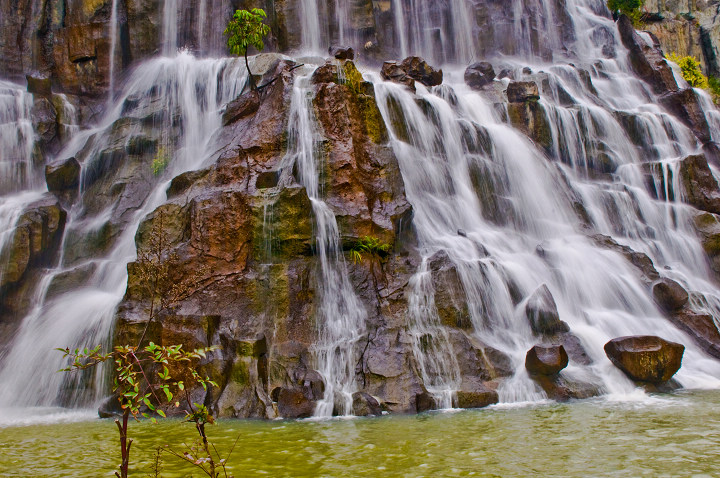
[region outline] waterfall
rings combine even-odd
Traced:
[[[164,56],[173,56],[177,53],[178,45],[178,0],[164,0],[163,19],[162,52]]]
[[[642,150],[652,153],[652,158],[678,177],[677,161],[699,148],[692,132],[648,99],[647,87],[630,73],[621,46],[616,60],[603,60],[604,77],[593,76],[598,97],[586,88],[579,67],[572,65],[538,65],[544,72],[528,79],[546,78],[549,89],[540,102],[550,117],[552,158],[504,122],[507,115],[493,107],[493,97],[476,93],[451,78],[461,77],[462,71],[451,71],[446,85],[429,91],[419,86],[420,107],[414,95],[400,86],[375,79],[378,102],[387,125],[398,117],[387,108],[390,102],[400,106],[409,138],[393,137],[392,144],[400,164],[424,259],[413,281],[409,327],[418,338],[430,333],[437,338],[437,312],[433,310],[426,261],[443,250],[456,266],[469,304],[475,335],[484,342],[511,354],[517,374],[499,387],[500,399],[505,402],[534,401],[543,396],[524,370],[525,352],[537,342],[524,315],[525,300],[515,303],[512,292],[526,298],[544,283],[553,294],[561,317],[580,340],[593,361],[590,366],[571,365],[563,374],[596,384],[607,392],[627,396],[634,393],[634,385],[607,361],[602,346],[612,338],[627,335],[657,335],[686,344],[684,365],[675,378],[686,387],[719,387],[720,365],[706,356],[689,338],[664,318],[648,290],[621,254],[599,248],[589,237],[599,232],[650,256],[662,273],[706,297],[703,308],[717,318],[720,292],[713,282],[706,257],[692,227],[692,209],[681,203],[677,193],[670,201],[652,199],[644,184]],[[437,397],[458,384],[457,372],[440,348],[414,347],[421,368],[424,381]],[[587,2],[577,1],[572,12],[578,35],[589,35],[596,29],[611,29],[615,46],[620,44],[612,21],[594,14]],[[616,110],[635,113],[647,137],[643,148],[635,148],[617,119]],[[614,182],[593,178],[590,160],[606,147],[618,166]],[[576,43],[578,58],[593,58],[598,47],[582,36]],[[573,211],[573,197],[579,197],[589,217],[589,225]],[[526,38],[525,23],[517,24],[519,38]],[[515,77],[523,78],[522,63],[515,64]],[[571,105],[564,104],[560,94],[569,94],[574,99]],[[664,185],[665,189],[678,191],[678,181]],[[472,184],[480,173],[487,185]],[[496,197],[496,205],[486,199]]]
[[[110,104],[112,103],[115,87],[115,55],[118,33],[118,0],[112,0],[110,23],[110,41],[109,64],[109,79],[108,102]]]
[[[64,158],[73,156],[83,161],[83,176],[101,157],[103,148],[111,144],[117,120],[158,108],[162,111],[172,111],[175,115],[164,115],[165,121],[152,127],[152,133],[165,140],[172,155],[166,171],[160,176],[132,214],[108,255],[82,259],[68,257],[69,238],[86,236],[113,215],[113,203],[105,211],[88,212],[80,202],[70,211],[60,265],[47,273],[41,281],[30,313],[24,318],[8,352],[0,363],[0,381],[4,384],[0,394],[0,416],[14,413],[12,406],[88,406],[108,392],[100,369],[93,374],[60,374],[55,372],[65,365],[60,353],[51,351],[56,347],[90,347],[108,342],[113,325],[117,305],[124,296],[127,283],[127,264],[136,259],[135,235],[140,222],[167,199],[165,193],[170,179],[183,172],[201,167],[214,151],[214,133],[221,127],[221,107],[239,94],[246,77],[244,63],[236,59],[197,59],[188,53],[182,52],[173,58],[160,57],[144,63],[134,71],[114,106],[96,128],[78,133],[59,156]],[[50,285],[56,277],[80,268],[89,271],[85,286],[59,293],[49,294]],[[184,127],[176,134],[172,132],[171,122],[179,122]],[[4,216],[4,205],[0,209],[0,219]],[[122,139],[128,141],[131,132]]]
[[[311,53],[319,53],[324,50],[323,46],[328,47],[320,44],[323,39],[321,27],[321,19],[320,12],[317,0],[300,0],[299,18],[301,26],[302,42],[302,48]]]
[[[0,196],[12,192],[21,191],[26,188],[39,186],[41,180],[36,177],[32,154],[35,139],[30,112],[34,98],[18,85],[0,80]]]
[[[296,164],[300,183],[305,187],[312,204],[315,224],[315,252],[319,260],[319,270],[317,278],[319,301],[315,318],[319,336],[313,348],[317,369],[323,377],[325,385],[324,397],[316,406],[315,416],[331,417],[335,408],[339,415],[352,415],[352,395],[358,388],[355,382],[355,369],[358,359],[356,347],[364,332],[366,313],[352,286],[343,256],[337,221],[330,207],[322,200],[321,179],[322,159],[319,154],[320,135],[314,119],[311,88],[308,75],[296,79],[292,99],[289,124],[289,143],[288,156],[289,168]]]

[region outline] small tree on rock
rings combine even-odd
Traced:
[[[266,17],[265,11],[259,8],[255,8],[250,11],[244,10],[236,10],[224,33],[228,38],[227,42],[231,54],[239,56],[244,56],[251,88],[254,92],[258,89],[249,66],[248,59],[248,48],[253,47],[258,51],[262,51],[264,48],[263,38],[270,32],[270,27],[264,24],[263,21]]]

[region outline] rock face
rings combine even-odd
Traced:
[[[562,345],[551,345],[547,346],[541,345],[536,345],[526,353],[525,367],[531,375],[554,375],[558,373],[568,365],[569,359],[567,353]]]
[[[510,122],[512,125],[523,132],[540,146],[549,152],[552,146],[552,137],[550,124],[544,108],[538,101],[540,97],[539,89],[537,83],[530,81],[514,81],[509,84],[506,92],[509,103],[508,106],[508,114]]]
[[[688,203],[703,211],[720,214],[720,189],[717,182],[709,168],[706,158],[702,155],[692,155],[682,160],[680,171],[682,185],[685,191],[686,199]]]
[[[607,357],[630,378],[637,381],[656,384],[668,381],[680,368],[685,347],[683,345],[667,341],[659,337],[651,336],[632,336],[613,339],[604,346]]]

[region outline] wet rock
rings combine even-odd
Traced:
[[[568,365],[569,357],[562,345],[536,345],[527,352],[526,356],[525,367],[531,375],[554,375],[558,373]]]
[[[400,67],[405,71],[408,76],[428,87],[440,85],[443,81],[443,74],[442,70],[436,70],[420,57],[411,56],[403,60]]]
[[[659,102],[681,121],[692,130],[699,140],[703,143],[711,141],[712,137],[708,123],[696,93],[691,87],[677,91],[672,91],[664,94],[659,97]]]
[[[452,353],[458,362],[460,374],[464,378],[487,381],[514,375],[514,371],[511,358],[503,352],[485,344],[474,336],[460,330],[450,330],[448,339],[452,349]],[[428,336],[429,341],[434,339]]]
[[[581,365],[591,365],[593,362],[579,338],[570,332],[557,335],[552,338],[552,341],[561,344],[567,353],[570,359],[574,362]]]
[[[415,91],[414,79],[407,74],[403,67],[395,62],[390,62],[388,61],[383,63],[381,71],[381,75],[384,80],[390,81],[407,86],[410,90]]]
[[[50,192],[61,194],[70,191],[78,190],[81,168],[79,163],[74,156],[70,158],[54,162],[45,166],[45,175],[48,188]]]
[[[328,50],[329,54],[333,57],[339,60],[354,60],[355,55],[354,48],[347,46],[331,46]]]
[[[668,341],[656,336],[628,336],[614,339],[604,345],[606,354],[613,364],[621,370],[630,378],[637,381],[655,383],[667,382],[680,368],[685,347],[680,344]]]
[[[304,390],[297,388],[282,388],[279,392],[277,398],[277,403],[278,411],[281,417],[293,419],[298,418],[307,418],[312,416],[314,412],[315,406],[314,402],[309,398]]]
[[[353,398],[352,411],[353,415],[358,416],[378,416],[382,415],[382,408],[379,402],[372,396],[364,392],[355,392],[352,397]]]
[[[539,91],[537,83],[530,81],[511,81],[508,86],[506,92],[509,103],[520,103],[530,101],[538,101],[540,97]]]
[[[654,284],[652,291],[656,302],[667,312],[673,312],[682,308],[688,301],[688,292],[678,283],[672,279],[664,278]]]
[[[600,388],[596,385],[589,383],[568,378],[561,375],[555,375],[551,376],[545,375],[534,375],[533,378],[538,385],[542,388],[550,399],[560,402],[564,402],[573,399],[585,399],[600,395]]]
[[[117,396],[113,395],[112,396],[106,397],[101,403],[98,408],[98,414],[99,418],[113,418],[122,416],[123,410],[120,405],[120,403]]]
[[[422,391],[421,393],[416,394],[415,399],[416,412],[419,413],[437,409],[438,405],[436,400],[430,393],[426,391]]]
[[[680,174],[683,187],[685,191],[685,196],[688,203],[701,210],[713,213],[720,214],[720,188],[708,165],[706,158],[702,155],[689,156],[682,160],[680,168]]]
[[[635,73],[649,84],[655,93],[659,94],[671,91],[677,91],[678,87],[671,68],[667,63],[658,45],[647,43],[635,29],[630,19],[623,14],[617,23],[622,43],[629,51],[630,65]]]
[[[615,241],[612,237],[604,235],[598,234],[590,237],[597,245],[617,252],[623,255],[630,263],[636,267],[643,282],[650,285],[661,277],[654,266],[653,262],[647,254],[635,251],[627,246],[621,245]]]
[[[543,284],[532,294],[528,300],[525,308],[526,316],[530,324],[532,331],[537,335],[549,335],[569,331],[569,327],[564,321],[560,320],[556,305],[553,297],[547,285]]]
[[[715,321],[712,316],[704,314],[700,314],[689,311],[682,311],[676,314],[673,314],[670,318],[675,325],[689,335],[697,345],[701,347],[705,352],[714,357],[720,359],[720,331]]]
[[[37,97],[38,96],[48,97],[52,94],[51,87],[51,80],[49,76],[38,74],[26,74],[27,86],[27,91],[31,93]]]
[[[465,70],[464,77],[465,82],[471,89],[481,89],[485,86],[493,82],[496,74],[491,63],[487,62],[477,62],[472,64]]]
[[[0,291],[6,286],[20,282],[28,271],[35,267],[49,266],[56,259],[67,215],[57,202],[55,198],[47,197],[29,206],[16,223],[12,237],[8,242],[5,250],[0,251],[6,259],[6,264],[2,274],[0,274]]]
[[[440,251],[427,260],[435,293],[435,304],[440,320],[443,325],[465,329],[471,328],[472,324],[466,294],[456,267],[445,251]]]
[[[181,174],[172,179],[170,185],[166,191],[168,198],[172,198],[184,193],[196,183],[208,175],[209,171],[206,169],[202,170],[190,171]]]
[[[457,402],[457,408],[469,409],[470,408],[482,408],[499,402],[499,398],[498,393],[479,381],[471,380],[464,380],[456,394]]]
[[[225,126],[257,112],[260,105],[260,95],[253,91],[249,91],[229,103],[226,108],[223,114],[222,119],[223,126]]]
[[[720,217],[710,213],[702,212],[695,216],[694,221],[695,228],[699,235],[704,250],[710,261],[710,266],[720,280]]]

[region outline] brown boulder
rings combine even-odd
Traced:
[[[667,312],[673,312],[682,308],[688,301],[689,296],[688,293],[680,284],[673,280],[666,278],[664,278],[654,284],[652,291],[656,302]]]
[[[253,91],[248,91],[248,92],[240,96],[228,104],[223,114],[222,121],[223,126],[225,126],[257,112],[260,105],[260,95]]]
[[[584,399],[599,395],[600,391],[599,387],[590,383],[573,380],[567,378],[559,375],[547,376],[549,375],[534,375],[533,378],[544,391],[550,399],[560,402],[564,402],[573,399]]]
[[[558,373],[568,365],[569,360],[568,355],[562,345],[536,345],[527,352],[525,364],[526,368],[531,375],[554,375]]]
[[[685,347],[683,345],[667,341],[657,336],[629,336],[614,339],[605,344],[604,348],[607,355],[614,365],[620,369],[631,379],[643,382],[659,383],[668,381],[680,368]]]
[[[336,59],[341,60],[353,60],[355,56],[354,48],[347,46],[331,46],[328,50],[329,54]]]
[[[55,193],[62,193],[68,191],[73,191],[77,189],[79,185],[80,174],[81,168],[79,163],[76,158],[72,157],[50,164],[48,164],[45,169],[46,180],[49,191]]]

